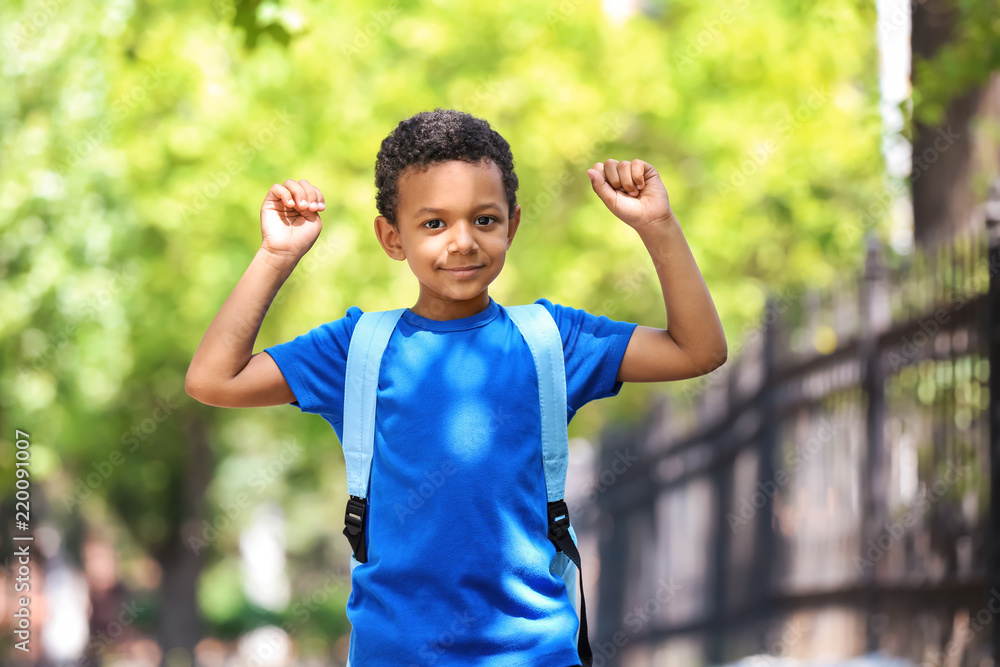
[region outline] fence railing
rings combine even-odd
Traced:
[[[740,341],[739,354],[710,376],[690,381],[689,402],[664,400],[638,429],[605,433],[598,468],[607,468],[626,447],[641,457],[596,498],[596,516],[587,522],[601,527],[598,619],[592,629],[598,664],[633,666],[719,664],[754,654],[778,656],[856,655],[878,650],[924,663],[936,655],[942,665],[980,664],[980,658],[1000,658],[993,646],[993,617],[1000,608],[1000,560],[996,552],[1000,483],[1000,413],[1000,360],[1000,249],[994,224],[989,231],[960,238],[933,251],[895,258],[871,242],[864,271],[824,291],[769,297],[761,328]]]

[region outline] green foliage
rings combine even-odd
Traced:
[[[979,86],[986,82],[992,72],[1000,70],[1000,4],[995,0],[957,0],[956,4],[959,12],[952,38],[929,59],[920,59],[913,63],[914,81],[918,82],[913,89],[913,115],[921,122],[932,127],[939,125],[943,120],[948,105],[953,98]]]
[[[118,0],[108,4],[31,2],[0,7],[3,79],[0,178],[0,361],[3,365],[0,457],[12,461],[13,427],[32,432],[37,481],[48,485],[54,521],[68,521],[71,509],[93,523],[114,512],[140,547],[155,552],[197,510],[185,500],[192,433],[207,425],[216,464],[204,513],[211,518],[242,492],[256,503],[273,499],[287,510],[292,554],[323,552],[326,562],[348,562],[340,531],[345,493],[340,449],[327,422],[287,406],[230,412],[197,404],[183,393],[183,377],[198,342],[260,243],[258,209],[271,183],[307,178],[325,192],[324,232],[273,303],[255,348],[285,341],[358,305],[366,311],[413,305],[418,286],[404,264],[388,260],[374,237],[373,163],[381,140],[403,117],[437,106],[457,108],[485,117],[511,143],[521,184],[522,224],[492,295],[506,305],[541,298],[649,326],[666,326],[662,295],[643,245],[591,192],[585,169],[606,158],[647,160],[658,169],[723,320],[731,350],[758,318],[768,289],[826,282],[860,264],[864,226],[880,229],[887,211],[878,208],[883,176],[877,96],[874,8],[868,3],[829,0],[804,7],[791,0],[678,1],[620,23],[608,20],[596,2],[409,3],[219,2],[134,3]],[[571,423],[571,435],[593,435],[606,419],[634,419],[662,386],[630,385],[617,398],[588,406]],[[247,482],[290,439],[304,452],[264,486]],[[238,514],[210,545],[211,553],[232,554],[247,516]],[[222,627],[246,611],[238,599],[220,595],[211,618]],[[882,211],[859,225],[862,210]]]

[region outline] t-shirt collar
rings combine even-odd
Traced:
[[[485,325],[497,317],[501,308],[490,295],[488,307],[480,312],[467,317],[449,320],[434,320],[418,315],[408,308],[403,311],[401,315],[402,320],[416,327],[433,331],[454,331],[471,329]]]

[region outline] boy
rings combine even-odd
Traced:
[[[374,456],[370,476],[367,562],[354,566],[347,612],[353,626],[350,662],[355,667],[415,664],[564,667],[581,663],[574,638],[579,624],[562,580],[548,571],[555,549],[547,537],[546,494],[541,455],[537,377],[530,351],[503,307],[488,295],[488,285],[499,275],[521,219],[510,145],[483,120],[457,111],[436,109],[404,120],[383,142],[376,161],[376,236],[389,258],[406,261],[419,282],[419,298],[398,320],[380,365]],[[188,394],[209,406],[244,407],[291,404],[327,418],[343,442],[344,375],[351,334],[363,311],[353,306],[344,315],[288,342],[251,354],[267,306],[320,233],[324,195],[310,182],[290,180],[272,186],[261,208],[262,246],[210,326],[194,356],[185,381]],[[671,329],[657,329],[608,319],[539,299],[557,323],[563,342],[569,420],[588,401],[618,394],[623,382],[677,381],[710,372],[726,360],[726,343],[717,312],[671,208],[664,185],[649,163],[608,160],[587,171],[595,192],[617,217],[636,230],[651,254],[663,291]]]

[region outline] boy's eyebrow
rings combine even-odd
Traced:
[[[449,210],[429,207],[423,207],[414,213],[415,217],[424,213],[439,214],[449,213]],[[478,211],[490,208],[496,209],[498,212],[503,210],[495,203],[489,202],[487,203],[483,203],[472,209],[474,211]]]

